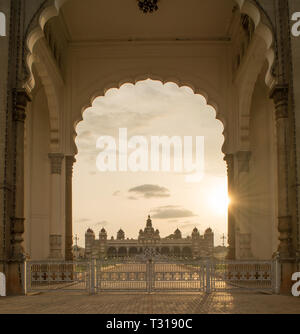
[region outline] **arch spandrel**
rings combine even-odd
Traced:
[[[40,37],[41,38],[44,34],[44,28],[47,22],[52,18],[59,15],[60,11],[64,4],[72,0],[46,0],[42,2],[40,7],[34,15],[27,29],[25,36],[25,43],[29,51],[29,57],[27,54],[25,61],[29,70],[29,78],[25,79],[33,84],[29,85],[24,82],[24,85],[33,89],[34,81],[32,78],[32,63],[30,60],[30,55],[34,45]],[[250,16],[255,23],[255,33],[262,37],[266,44],[267,48],[267,52],[265,56],[269,64],[269,68],[266,77],[266,83],[270,86],[273,82],[272,67],[274,63],[275,55],[273,47],[274,41],[272,27],[272,23],[266,24],[265,21],[269,19],[265,12],[262,11],[262,5],[258,6],[254,0],[234,0],[237,4],[241,12]]]

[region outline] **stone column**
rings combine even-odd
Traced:
[[[16,109],[14,114],[15,132],[15,180],[14,213],[14,217],[12,217],[11,226],[11,253],[12,259],[23,259],[23,249],[22,244],[23,240],[22,235],[24,232],[24,220],[25,222],[24,213],[24,125],[26,117],[26,107],[30,99],[25,90],[16,92]]]
[[[62,162],[64,158],[64,155],[59,153],[50,153],[49,156],[51,167],[51,203],[50,207],[51,211],[50,218],[49,254],[49,258],[54,260],[58,259],[62,259],[62,234],[61,236],[62,227],[61,206],[62,199],[61,190],[62,192],[61,185],[62,185],[61,180]]]
[[[66,164],[66,171],[65,204],[65,257],[66,261],[72,261],[73,259],[73,254],[72,250],[73,242],[72,209],[72,186],[73,170],[73,166],[76,161],[74,157],[72,156],[66,156],[65,162]]]
[[[228,260],[232,260],[236,258],[236,245],[235,236],[236,232],[235,227],[234,204],[234,155],[232,154],[226,154],[225,158],[223,159],[225,160],[227,164],[228,182],[228,194],[231,199],[231,202],[229,207],[228,208],[228,240],[229,248],[228,252],[227,257]]]
[[[10,232],[11,240],[11,247],[9,264],[8,269],[8,285],[7,289],[9,294],[22,294],[24,290],[22,279],[22,267],[25,260],[24,251],[22,244],[23,240],[24,226],[25,219],[24,210],[24,125],[26,117],[26,107],[30,99],[25,90],[15,91],[16,103],[15,110],[13,116],[15,135],[15,178],[14,182],[15,186],[14,191],[14,214],[11,220],[11,228]]]
[[[277,178],[278,186],[278,229],[280,234],[279,238],[280,242],[278,250],[282,259],[287,259],[292,257],[292,240],[291,236],[292,230],[292,218],[290,212],[288,191],[289,193],[288,184],[288,177],[289,173],[288,169],[289,163],[289,130],[288,107],[288,85],[279,85],[274,87],[273,91],[271,93],[271,97],[274,101],[275,105],[277,136],[277,160],[278,158],[277,166],[278,174]]]
[[[292,218],[289,194],[289,183],[290,173],[289,169],[290,163],[289,159],[290,143],[289,116],[288,104],[289,102],[289,90],[287,85],[276,85],[272,91],[270,97],[274,100],[276,120],[277,138],[277,166],[278,174],[277,178],[278,188],[278,220],[279,242],[280,240],[278,251],[281,264],[281,292],[286,293],[290,293],[292,284],[291,280],[292,274],[296,271],[296,267],[294,257],[293,241],[292,237],[293,233]]]
[[[236,158],[238,167],[238,181],[236,197],[237,207],[237,213],[239,228],[240,233],[236,234],[239,238],[239,257],[242,259],[249,259],[253,257],[251,249],[251,234],[250,217],[249,194],[249,177],[251,152],[247,151],[241,151],[236,154]]]

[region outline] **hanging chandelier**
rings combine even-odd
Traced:
[[[153,13],[153,12],[158,10],[158,5],[157,5],[159,0],[137,0],[138,4],[138,5],[140,9],[143,13]]]

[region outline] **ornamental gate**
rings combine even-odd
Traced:
[[[115,292],[162,292],[166,291],[175,292],[218,292],[243,290],[264,291],[271,293],[279,293],[280,285],[280,267],[277,261],[220,261],[211,259],[207,260],[177,259],[158,256],[139,256],[132,258],[97,260],[74,262],[26,262],[26,292],[59,290],[64,291],[84,291],[88,293]]]
[[[199,261],[179,261],[168,259],[153,259],[133,259],[98,261],[96,267],[96,288],[98,292],[119,291],[142,291],[146,292],[167,291],[205,291],[205,266]]]

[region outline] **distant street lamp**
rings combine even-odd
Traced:
[[[75,241],[75,246],[78,247],[79,236],[78,238],[77,233],[74,238],[73,236],[73,240]]]
[[[225,242],[226,238],[224,233],[223,236],[221,238],[222,242],[223,240],[222,246],[225,247]]]
[[[80,255],[78,244],[79,239],[77,235],[77,233],[74,237],[73,235],[73,241],[75,241],[75,245],[73,247],[73,253],[75,258],[78,259]]]

